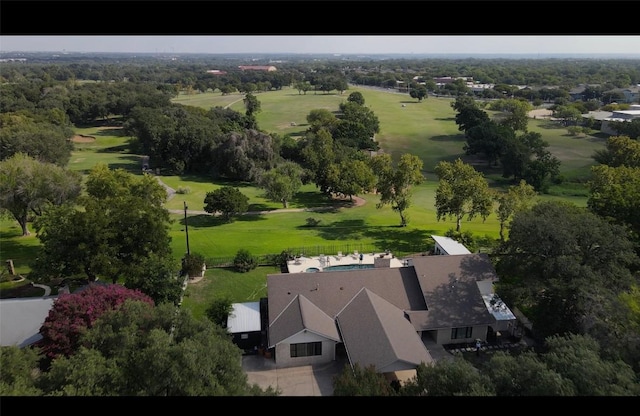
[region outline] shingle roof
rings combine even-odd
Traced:
[[[271,347],[302,331],[306,330],[336,341],[340,341],[334,318],[329,316],[311,302],[303,295],[297,295],[280,315],[278,315],[269,328],[268,337],[269,346]]]
[[[337,316],[337,321],[345,347],[350,359],[364,367],[372,365],[380,372],[399,371],[413,369],[422,362],[428,363],[433,361],[417,333],[402,311],[370,290],[363,288],[346,306]]]
[[[272,346],[305,329],[313,328],[315,332],[329,334],[330,322],[337,321],[340,336],[352,360],[361,363],[375,363],[376,368],[394,371],[411,368],[429,356],[418,335],[419,331],[466,326],[495,324],[495,319],[488,311],[476,281],[498,279],[492,264],[487,254],[464,254],[460,255],[420,256],[412,258],[412,266],[397,268],[379,268],[317,273],[288,273],[267,275],[267,293],[269,305],[269,344]]]
[[[452,327],[491,324],[495,321],[493,317],[487,310],[476,281],[481,280],[496,280],[497,276],[491,262],[486,254],[469,254],[465,255],[422,256],[413,257],[413,265],[426,302],[427,312],[409,313],[411,321],[418,330],[434,329]]]

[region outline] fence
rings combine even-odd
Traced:
[[[301,255],[307,257],[315,257],[321,254],[330,255],[340,252],[345,254],[357,251],[361,253],[367,253],[382,252],[390,249],[396,257],[402,257],[411,253],[423,253],[429,251],[433,248],[433,244],[428,243],[403,247],[404,250],[400,250],[373,244],[355,243],[345,243],[343,244],[319,245],[312,246],[292,247],[282,250],[293,256]],[[207,268],[213,268],[217,267],[221,268],[233,266],[234,255],[229,257],[214,257],[206,258],[205,261]],[[259,266],[274,265],[274,258],[280,255],[281,252],[269,254],[255,255]]]

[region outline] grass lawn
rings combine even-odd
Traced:
[[[231,299],[233,303],[237,303],[258,301],[267,295],[266,284],[266,274],[279,273],[281,269],[273,267],[259,267],[246,273],[237,272],[231,269],[220,268],[208,269],[203,279],[197,282],[188,284],[183,301],[182,306],[190,310],[194,317],[199,318],[205,316],[206,310],[214,299]]]
[[[256,95],[263,110],[257,114],[257,122],[265,131],[297,137],[306,130],[306,116],[313,109],[324,108],[334,112],[352,91],[360,91],[380,121],[381,132],[376,136],[382,148],[396,158],[407,152],[422,157],[427,182],[415,188],[411,206],[407,211],[409,222],[408,227],[399,227],[400,216],[388,207],[376,208],[378,195],[360,195],[368,201],[363,207],[343,208],[325,212],[297,212],[244,215],[229,224],[215,217],[193,213],[187,216],[190,251],[202,254],[205,258],[234,256],[241,247],[255,255],[276,254],[286,249],[315,248],[330,254],[331,247],[344,252],[344,246],[372,246],[391,250],[399,256],[420,251],[428,244],[430,234],[442,234],[456,225],[454,220],[436,221],[435,202],[436,178],[432,171],[438,161],[464,157],[462,149],[465,140],[454,121],[455,111],[450,107],[451,99],[430,97],[420,103],[407,95],[354,87],[342,94],[308,93],[304,95],[291,88]],[[562,161],[561,172],[570,182],[552,187],[552,193],[538,198],[568,200],[579,206],[586,206],[587,194],[582,182],[588,177],[593,151],[604,148],[606,138],[600,136],[572,137],[565,130],[544,120],[529,120],[529,130],[540,132],[550,145],[550,150]],[[268,211],[282,208],[281,204],[266,200],[261,190],[247,183],[214,182],[208,178],[189,175],[160,177],[165,183],[175,189],[188,188],[188,193],[178,194],[166,204],[167,209],[176,210],[170,232],[174,257],[181,258],[186,251],[186,233],[183,210],[185,201],[190,210],[203,211],[205,193],[225,185],[237,186],[248,197],[251,211]],[[69,165],[70,169],[85,173],[97,163],[104,163],[113,168],[120,168],[141,175],[141,155],[130,154],[128,140],[119,128],[110,126],[76,128],[76,133],[91,137],[76,144]],[[256,300],[264,295],[265,269],[260,268],[242,275],[226,269],[209,269],[204,279],[188,289],[184,305],[203,315],[204,306],[199,306],[199,299],[209,293],[213,296],[229,295],[233,302]],[[17,222],[12,219],[1,219],[0,224],[1,262],[12,259],[18,273],[28,275],[30,261],[36,256],[39,242],[35,234],[22,238]],[[206,108],[230,105],[235,110],[244,112],[241,94],[206,93],[178,96],[174,102]],[[305,185],[290,203],[290,208],[306,208],[326,206],[330,203],[313,185]],[[499,224],[494,214],[484,221],[480,218],[462,222],[462,231],[469,230],[478,236],[498,237]],[[499,174],[488,171],[485,176],[493,186],[499,184]],[[321,220],[317,227],[307,227],[307,218]],[[0,283],[0,290],[13,283]]]

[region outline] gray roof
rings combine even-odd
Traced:
[[[429,363],[433,361],[416,330],[406,318],[404,312],[374,293],[364,287],[337,316],[337,321],[348,356],[352,362],[356,362],[363,367],[372,365],[380,372],[389,372],[413,369],[422,362]]]
[[[422,330],[490,324],[494,323],[495,319],[487,310],[476,281],[481,280],[498,280],[492,264],[487,255],[483,254],[429,256],[419,256],[413,258],[413,264],[428,310],[409,314],[411,321],[417,329]]]
[[[283,341],[291,336],[306,330],[336,341],[340,341],[338,331],[333,317],[330,317],[303,295],[297,295],[290,303],[274,320],[269,329],[269,348]]]
[[[267,276],[267,290],[269,317],[269,343],[271,347],[306,328],[329,338],[343,341],[352,362],[375,363],[376,368],[391,372],[413,367],[421,361],[430,361],[430,357],[418,335],[417,331],[466,326],[495,324],[495,319],[488,310],[476,282],[484,280],[498,280],[491,262],[486,254],[419,256],[412,258],[412,265],[407,267],[360,269],[333,272],[272,274]],[[340,337],[335,338],[331,328],[337,322]]]
[[[24,347],[34,343],[42,338],[39,332],[42,325],[45,321],[57,296],[50,296],[52,297],[6,299],[0,300],[0,345],[5,346],[13,346]]]

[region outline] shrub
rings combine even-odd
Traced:
[[[242,272],[247,272],[256,268],[258,264],[257,259],[253,256],[245,249],[239,249],[235,257],[233,262],[235,267],[237,271]]]
[[[205,313],[208,319],[224,328],[228,327],[227,326],[227,319],[232,311],[232,303],[228,298],[214,299],[208,308],[207,308]]]
[[[187,274],[191,277],[200,276],[202,272],[203,265],[205,264],[205,260],[203,255],[196,253],[191,253],[184,256],[182,267],[182,273],[183,275]]]
[[[184,186],[180,186],[176,191],[177,194],[187,194],[191,193],[191,188],[187,186],[183,187]]]
[[[309,227],[314,227],[319,225],[321,221],[320,219],[316,219],[312,217],[310,217],[306,219],[306,225]]]

